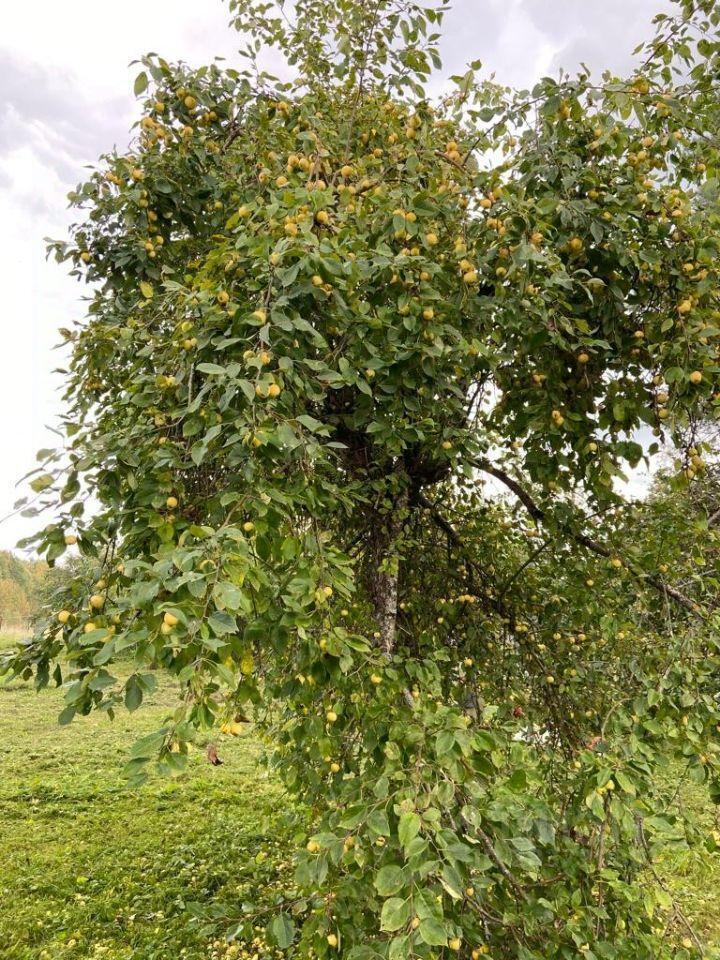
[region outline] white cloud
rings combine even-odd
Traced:
[[[66,195],[100,153],[125,144],[135,108],[130,86],[137,68],[128,68],[129,62],[150,50],[197,65],[219,55],[235,61],[238,38],[227,26],[227,7],[219,0],[125,0],[121,8],[93,0],[76,0],[70,5],[47,0],[32,3],[15,4],[5,13],[0,48],[0,267],[2,294],[0,370],[0,517],[6,515],[16,498],[15,481],[34,465],[34,450],[49,443],[45,427],[59,411],[58,380],[50,374],[60,358],[53,350],[57,328],[82,315],[81,290],[55,263],[45,261],[45,236],[61,237],[68,223]],[[528,86],[538,75],[555,70],[560,62],[574,69],[583,58],[595,69],[607,62],[616,71],[628,69],[630,49],[649,31],[645,26],[657,8],[668,5],[667,0],[458,0],[447,19],[443,47],[446,73],[461,72],[469,60],[479,57],[500,82]],[[16,519],[0,525],[0,547],[9,547],[34,528],[33,522]]]

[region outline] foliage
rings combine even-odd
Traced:
[[[46,565],[41,562],[23,560],[8,551],[0,551],[0,626],[20,626],[26,624],[38,606],[38,590],[47,571]]]
[[[681,3],[677,17],[662,17],[631,79],[547,78],[519,94],[478,79],[474,64],[448,96],[432,104],[421,89],[435,61],[441,6],[398,0],[307,0],[292,23],[281,4],[231,0],[234,21],[250,36],[247,69],[189,68],[147,56],[135,85],[145,110],[130,154],[114,155],[71,196],[85,218],[55,252],[96,287],[88,318],[72,330],[65,451],[48,453],[31,486],[61,513],[34,541],[52,564],[72,542],[102,567],[99,581],[78,577],[61,609],[10,662],[16,673],[66,684],[62,723],[93,710],[135,709],[153,688],[153,667],[168,668],[183,685],[182,702],[158,732],[135,749],[129,773],[140,780],[154,756],[169,773],[182,770],[197,732],[249,708],[275,737],[275,762],[286,783],[311,806],[315,822],[295,875],[316,904],[297,931],[283,911],[269,923],[269,935],[316,955],[361,959],[441,956],[661,958],[695,953],[667,891],[637,881],[674,831],[700,836],[671,806],[672,791],[656,772],[675,756],[718,798],[716,572],[686,593],[655,565],[657,544],[675,556],[689,529],[683,511],[627,520],[616,478],[718,410],[718,10],[710,0]],[[265,41],[275,41],[300,76],[284,84],[262,72],[254,59]],[[679,483],[687,491],[706,470],[702,447],[684,445]],[[512,491],[526,519],[522,521],[482,485],[487,476]],[[135,671],[121,681],[109,672],[117,655],[132,656]],[[692,548],[716,568],[715,536],[705,516],[710,549]]]

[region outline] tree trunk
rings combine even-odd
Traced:
[[[407,495],[404,491],[394,498],[394,506],[389,514],[376,514],[376,523],[371,535],[369,557],[368,581],[379,635],[378,644],[387,656],[392,656],[395,646],[398,600],[399,556],[396,550],[396,544],[402,530]]]

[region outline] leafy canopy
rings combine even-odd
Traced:
[[[715,584],[684,567],[681,584],[656,552],[675,556],[692,529],[709,529],[701,507],[632,514],[615,481],[674,436],[682,459],[677,496],[704,477],[707,452],[693,434],[718,408],[718,10],[711,0],[689,0],[661,18],[630,79],[561,76],[517,93],[480,78],[476,62],[445,97],[426,94],[446,5],[398,0],[305,0],[291,16],[284,3],[230,0],[232,16],[246,43],[242,70],[213,65],[196,70],[149,55],[135,84],[144,111],[128,154],[111,154],[71,198],[83,217],[55,254],[93,287],[88,317],[63,334],[71,343],[64,450],[47,452],[31,486],[56,516],[33,541],[52,563],[72,544],[101,565],[100,579],[75,577],[34,639],[10,661],[14,671],[67,685],[63,723],[95,709],[139,706],[159,667],[177,675],[185,695],[163,728],[134,748],[129,774],[140,780],[153,756],[169,773],[182,770],[189,743],[220,722],[230,733],[247,710],[269,731],[276,767],[311,812],[307,850],[297,858],[297,887],[267,927],[279,947],[356,959],[448,956],[650,958],[691,955],[696,945],[687,930],[664,932],[681,915],[647,865],[662,841],[693,837],[659,771],[675,757],[717,796]],[[296,79],[279,82],[258,65],[265,44],[283,55]],[[116,657],[131,657],[136,669],[122,687],[109,671]],[[510,490],[513,506],[499,500],[483,477]],[[717,551],[698,550],[717,576]],[[236,931],[253,922],[249,906]]]

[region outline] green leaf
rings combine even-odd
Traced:
[[[237,625],[234,617],[223,611],[216,611],[208,618],[208,623],[217,637],[221,637],[237,631]]]
[[[33,491],[37,493],[42,492],[52,486],[53,482],[53,477],[49,474],[43,474],[31,480],[30,486]]]
[[[399,898],[392,898],[385,901],[381,912],[380,925],[381,930],[387,932],[393,932],[403,927],[409,921],[410,907],[409,901]]]
[[[235,611],[240,609],[242,602],[242,592],[239,587],[232,583],[227,581],[222,581],[217,584],[213,590],[213,595],[219,607],[226,610]]]
[[[285,913],[281,913],[271,921],[267,928],[267,933],[270,940],[273,943],[281,950],[286,950],[291,946],[295,936],[295,925],[291,918]]]
[[[432,916],[421,919],[418,929],[419,934],[424,943],[430,946],[445,946],[447,943],[447,933],[444,924],[437,918]]]
[[[367,817],[367,825],[370,830],[379,835],[386,836],[390,836],[390,828],[387,814],[381,810],[375,810]]]
[[[421,824],[420,817],[415,812],[406,812],[400,817],[398,829],[398,836],[401,844],[406,848],[419,832]]]
[[[315,432],[324,425],[323,423],[311,416],[303,414],[296,418],[298,422],[312,432]]]
[[[58,717],[58,724],[62,726],[67,725],[72,721],[76,713],[76,708],[72,705],[67,705],[60,713]]]
[[[411,954],[409,947],[409,937],[406,935],[393,938],[390,944],[388,952],[388,960],[406,960]]]
[[[388,865],[380,869],[375,878],[374,884],[380,896],[387,897],[396,893],[403,887],[405,880],[403,869],[395,865]]]
[[[153,285],[146,281],[141,281],[139,285],[142,295],[147,299],[151,299],[154,295],[154,290]]]
[[[223,375],[227,372],[224,367],[215,363],[208,362],[204,362],[197,365],[196,369],[200,372],[210,375]]]
[[[141,71],[135,79],[133,88],[135,96],[140,96],[147,89],[149,82],[146,71]]]
[[[139,682],[137,675],[133,674],[128,679],[125,686],[125,706],[131,712],[135,710],[141,705],[143,698],[143,689]]]

